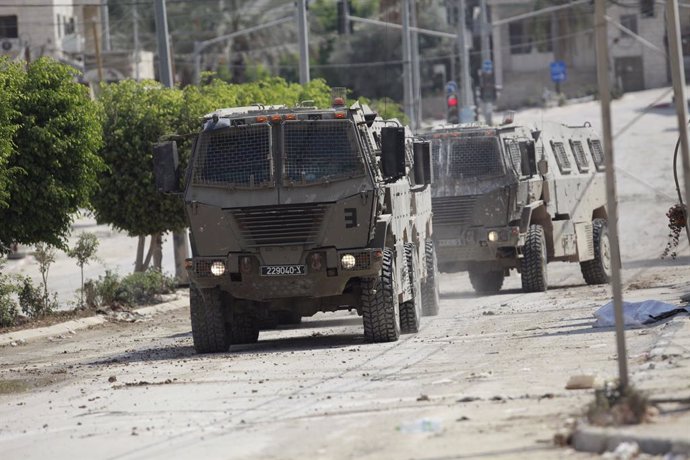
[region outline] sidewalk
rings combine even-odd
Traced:
[[[0,347],[9,346],[16,346],[38,338],[53,337],[68,334],[72,334],[76,331],[112,321],[114,319],[107,316],[97,314],[93,316],[64,322],[45,327],[24,329],[3,334],[0,334]],[[145,318],[159,313],[189,307],[189,299],[187,294],[182,294],[185,290],[180,290],[174,299],[159,304],[133,309],[132,312],[137,315]]]
[[[637,443],[640,452],[655,455],[675,454],[674,459],[690,458],[690,318],[686,315],[679,315],[670,322],[655,327],[660,328],[660,336],[653,349],[642,356],[629,356],[630,381],[632,385],[646,392],[651,401],[665,401],[654,405],[660,410],[652,423],[615,427],[598,427],[580,423],[572,438],[572,446],[577,450],[581,451],[601,453],[614,450],[622,443]]]

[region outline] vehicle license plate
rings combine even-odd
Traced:
[[[305,265],[272,265],[268,266],[261,266],[261,276],[280,276],[303,275],[306,273]]]
[[[444,247],[463,246],[466,244],[464,239],[460,238],[461,239],[445,239],[439,240],[439,246]]]

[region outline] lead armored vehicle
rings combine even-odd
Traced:
[[[192,332],[196,352],[225,352],[230,345],[257,342],[261,323],[276,313],[294,323],[319,311],[355,310],[363,317],[364,335],[369,342],[396,341],[401,333],[416,333],[422,313],[432,315],[438,312],[438,294],[431,214],[431,164],[429,143],[412,137],[410,131],[395,120],[383,120],[365,105],[344,106],[341,98],[334,98],[334,108],[255,106],[219,110],[205,117],[202,129],[195,141],[182,193],[191,234],[192,257],[188,262]],[[153,147],[158,190],[174,193],[177,185],[176,143],[164,142]]]
[[[608,283],[611,266],[607,225],[603,148],[595,132],[588,124],[581,126],[567,126],[555,123],[545,123],[538,129],[510,122],[498,127],[477,125],[445,125],[423,136],[432,141],[434,180],[433,190],[434,236],[438,248],[440,271],[468,271],[472,287],[481,294],[500,291],[506,275],[513,269],[520,271],[523,290],[527,292],[544,291],[548,288],[547,263],[555,261],[579,262],[585,281],[589,284]]]

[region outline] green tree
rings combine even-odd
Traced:
[[[97,237],[94,233],[84,232],[79,236],[77,241],[73,247],[68,249],[67,254],[70,257],[76,259],[77,264],[80,268],[81,279],[80,300],[80,307],[84,307],[84,266],[95,259],[97,250],[99,245],[99,241]]]
[[[115,84],[105,85],[102,89],[99,99],[104,114],[103,121],[104,145],[100,154],[108,169],[101,173],[99,179],[100,188],[93,197],[95,216],[99,222],[108,224],[131,235],[141,237],[134,271],[143,271],[153,257],[156,264],[160,269],[160,250],[161,234],[169,230],[179,230],[185,226],[182,202],[176,197],[163,195],[157,192],[153,172],[152,145],[162,136],[174,133],[179,123],[183,100],[182,92],[176,88],[167,88],[156,82],[146,81],[139,83],[129,80]],[[143,261],[143,237],[152,235],[152,242],[147,257]],[[182,169],[186,164],[186,156],[183,155]]]
[[[86,88],[75,81],[76,70],[48,58],[42,58],[28,65],[24,76],[20,77],[11,70],[9,80],[16,81],[20,96],[16,100],[16,107],[12,112],[18,126],[13,137],[14,148],[7,160],[7,169],[13,172],[7,184],[7,207],[0,209],[0,243],[5,246],[14,241],[27,244],[43,242],[62,248],[71,228],[72,216],[80,207],[88,207],[90,196],[97,186],[97,174],[103,165],[96,153],[102,142],[99,113]]]
[[[8,167],[9,159],[14,150],[14,145],[13,141],[15,134],[19,128],[19,118],[18,105],[20,94],[20,87],[24,84],[25,74],[18,63],[14,63],[5,58],[0,58],[0,209],[7,207],[9,198],[8,185],[12,176],[12,172]]]

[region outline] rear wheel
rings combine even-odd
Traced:
[[[407,243],[404,247],[407,272],[411,289],[411,299],[405,302],[400,305],[400,320],[402,333],[415,333],[419,330],[421,318],[421,308],[422,304],[420,279],[417,275],[418,263],[418,254],[415,245],[411,243]]]
[[[393,251],[386,248],[383,253],[383,262],[380,276],[369,278],[362,278],[361,283],[361,308],[363,320],[365,339],[370,342],[390,342],[398,340],[400,333],[398,298],[395,288],[395,271]]]
[[[226,326],[223,303],[222,304],[221,292],[217,289],[205,289],[201,290],[192,285],[190,288],[190,311],[192,328],[192,332],[194,347],[197,353],[211,353],[224,352],[229,349],[231,339],[230,334]]]
[[[501,270],[495,270],[483,272],[471,269],[469,272],[470,281],[475,291],[479,294],[490,294],[499,292],[502,287],[504,280],[504,272]]]
[[[425,242],[425,259],[427,276],[423,283],[421,288],[422,292],[422,312],[423,316],[434,316],[438,315],[440,302],[439,297],[439,285],[437,259],[432,239]]]
[[[610,244],[608,232],[607,220],[602,218],[593,219],[593,237],[594,259],[580,263],[582,273],[586,283],[591,285],[598,284],[606,284],[610,282],[611,272],[611,257]]]
[[[547,253],[546,242],[543,227],[540,225],[530,225],[523,250],[523,255],[521,271],[522,286],[523,292],[542,292],[547,290]]]

